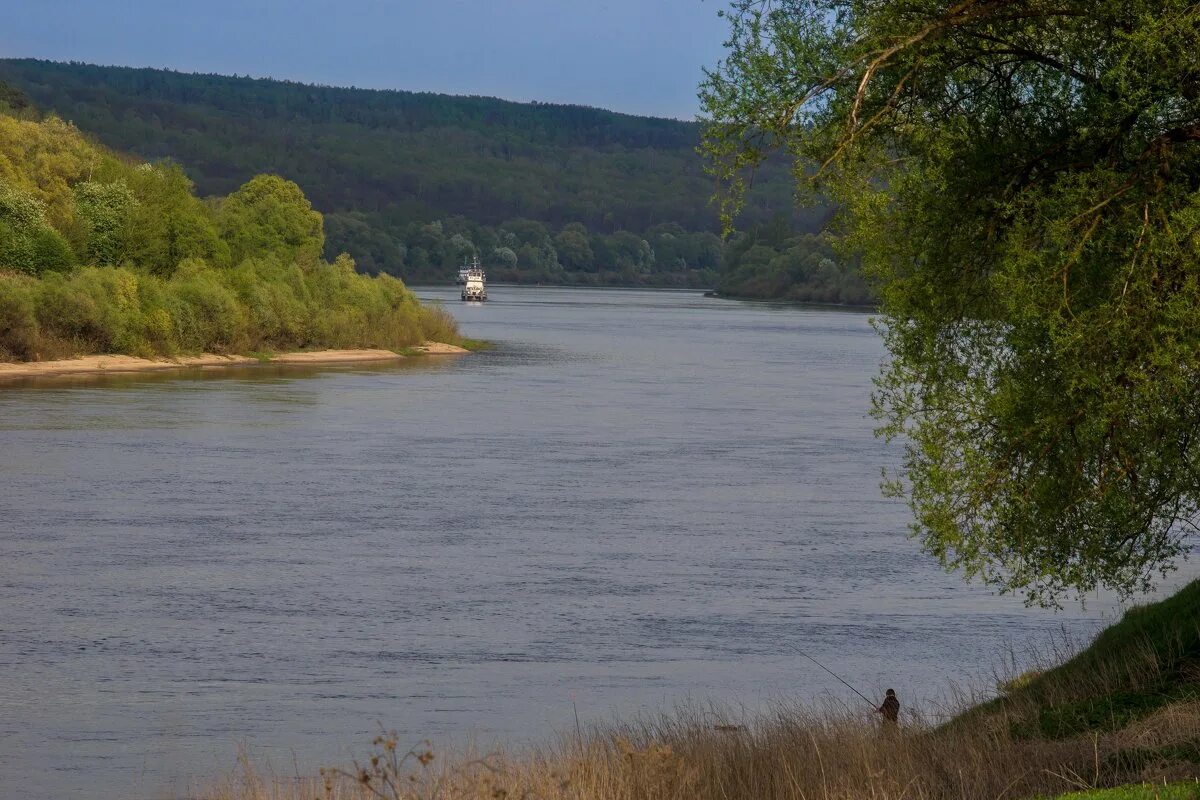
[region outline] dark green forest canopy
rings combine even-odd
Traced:
[[[823,192],[845,209],[839,228],[883,293],[881,326],[892,358],[878,382],[875,407],[887,434],[906,441],[903,474],[888,488],[907,499],[915,515],[914,531],[944,564],[1036,602],[1053,603],[1065,592],[1107,586],[1126,593],[1145,588],[1191,550],[1200,508],[1200,33],[1200,7],[1182,0],[884,0],[737,0],[730,9],[731,49],[703,86],[710,165],[726,182],[736,211],[739,176],[770,153],[789,152],[802,187]]]
[[[479,255],[497,277],[522,280],[593,282],[614,281],[706,286],[716,283],[722,259],[718,214],[710,201],[715,185],[696,153],[701,131],[697,123],[631,116],[588,107],[509,102],[490,98],[322,87],[280,81],[30,60],[1,60],[0,78],[30,97],[39,107],[69,120],[105,144],[150,160],[171,159],[181,164],[202,195],[225,195],[259,172],[274,172],[298,183],[326,218],[327,257],[346,250],[368,271],[388,271],[412,279],[447,277],[465,256]],[[795,238],[818,231],[828,218],[827,208],[796,209],[787,162],[779,158],[759,171],[745,209],[746,228],[783,219]],[[786,276],[792,268],[776,263],[775,273]]]

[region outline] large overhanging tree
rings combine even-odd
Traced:
[[[844,246],[860,254],[881,295],[880,326],[891,356],[878,379],[874,405],[886,435],[905,440],[903,470],[886,488],[909,501],[915,532],[942,564],[1043,605],[1102,586],[1127,594],[1147,588],[1187,552],[1200,497],[1200,7],[1181,0],[971,0],[950,4],[926,0],[738,0],[727,13],[732,30],[726,59],[709,73],[700,93],[707,118],[705,148],[712,168],[724,184],[725,213],[733,219],[743,183],[762,159],[781,148],[794,156],[798,182],[839,202]]]

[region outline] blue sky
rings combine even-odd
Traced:
[[[716,14],[726,0],[297,0],[0,0],[0,55],[282,78],[325,84],[489,95],[524,101],[579,103],[633,113],[690,118],[697,112],[696,89],[703,67],[720,59],[726,27]]]

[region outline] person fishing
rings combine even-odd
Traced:
[[[887,689],[885,699],[882,705],[876,708],[871,700],[841,677],[817,660],[796,647],[796,652],[819,667],[852,691],[873,708],[875,712],[883,715],[883,722],[885,731],[893,731],[898,730],[898,721],[900,705],[894,689]]]
[[[875,710],[882,715],[885,726],[890,728],[898,725],[898,718],[900,709],[900,705],[894,689],[886,689],[886,695],[882,705]]]

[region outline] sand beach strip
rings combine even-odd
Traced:
[[[290,352],[261,357],[237,355],[204,354],[165,359],[149,359],[123,355],[95,355],[69,359],[26,362],[0,362],[0,379],[71,375],[107,374],[200,368],[242,367],[260,365],[299,365],[342,364],[401,360],[412,356],[465,354],[470,351],[455,345],[436,342],[428,342],[411,348],[403,354],[381,349],[326,350]]]

